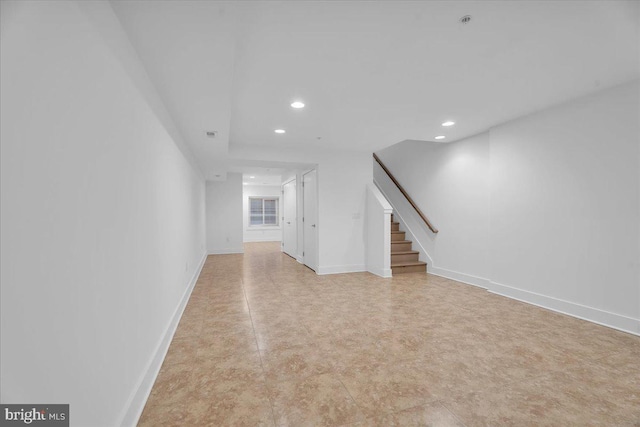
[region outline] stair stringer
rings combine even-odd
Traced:
[[[433,264],[433,260],[421,242],[407,222],[400,211],[389,196],[374,177],[374,183],[392,207],[393,211],[394,220],[400,223],[401,230],[406,232],[406,239],[413,241],[414,249],[419,252],[419,260],[427,263],[427,271],[430,272],[434,268]]]

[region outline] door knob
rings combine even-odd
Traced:
[[[310,226],[314,228],[317,226],[314,224],[313,224]]]
[[[288,224],[290,224],[289,220],[287,223]]]

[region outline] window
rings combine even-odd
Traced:
[[[250,208],[249,217],[249,226],[279,226],[278,215],[278,203],[279,199],[277,197],[263,198],[259,198],[249,197],[249,204]]]

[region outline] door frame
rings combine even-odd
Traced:
[[[297,180],[297,176],[294,177],[281,184],[282,202],[282,240],[281,251],[295,259],[298,251],[298,220],[298,195]],[[284,251],[285,237],[284,239],[285,231],[284,216],[286,207],[285,206],[286,202],[285,195],[285,186],[291,182],[295,182],[295,224],[294,223],[296,234],[295,243],[296,249],[292,255]]]
[[[319,205],[318,182],[318,174],[317,167],[316,167],[301,173],[302,193],[302,202],[303,224],[302,230],[303,254],[304,252],[306,236],[304,224],[305,218],[304,205],[305,193],[304,189],[305,185],[304,180],[304,176],[311,172],[315,172],[315,180],[314,184],[315,188],[315,214],[316,218],[315,225],[315,243],[314,247],[315,257],[315,264],[314,262],[315,269],[310,267],[307,263],[307,255],[304,253],[302,260],[303,264],[315,272],[319,269],[319,227],[320,229],[319,220]]]

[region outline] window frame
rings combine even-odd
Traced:
[[[279,212],[280,208],[279,203],[279,196],[248,196],[248,227],[253,229],[258,228],[280,228],[280,221]],[[252,200],[261,200],[262,204],[262,208],[261,212],[262,218],[262,223],[256,224],[252,224],[252,217],[256,215],[252,215]],[[275,224],[269,224],[265,223],[265,217],[270,216],[265,213],[265,201],[271,201],[275,202]]]

